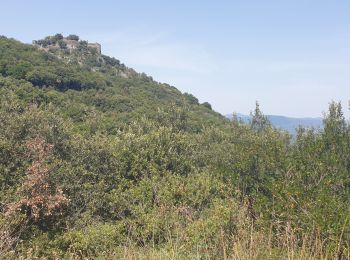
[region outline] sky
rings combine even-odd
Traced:
[[[349,116],[348,103],[350,97],[350,1],[308,0],[215,0],[171,0],[81,1],[1,0],[0,5],[0,34],[28,43],[34,40],[58,33],[65,35],[76,34],[86,41],[101,43],[103,53],[118,59],[129,67],[152,76],[156,81],[168,83],[199,98],[200,102],[209,102],[215,110],[223,114],[235,112],[247,114],[254,109],[255,101],[259,101],[262,111],[266,114],[283,115],[295,117],[318,117],[323,115],[331,101],[342,101],[345,114]]]

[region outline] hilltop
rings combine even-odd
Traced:
[[[53,36],[48,36],[45,38],[41,40],[33,40],[33,45],[43,49],[46,50],[58,49],[67,50],[71,52],[76,49],[81,49],[79,50],[85,49],[89,50],[91,53],[96,52],[96,53],[101,55],[101,45],[98,43],[89,43],[86,41],[80,41],[80,40],[79,36],[75,35],[69,35],[65,37],[64,38],[62,34],[57,34]]]
[[[118,122],[123,123],[132,122],[135,118],[145,115],[152,117],[156,116],[158,109],[164,110],[173,107],[188,109],[190,118],[194,128],[200,128],[204,122],[215,124],[220,124],[225,121],[224,117],[213,111],[208,103],[200,104],[194,96],[187,93],[183,94],[173,86],[157,82],[144,73],[139,73],[127,67],[117,59],[102,54],[92,45],[86,41],[80,40],[78,36],[72,35],[65,37],[59,35],[49,36],[41,40],[36,40],[32,46],[4,37],[0,38],[1,57],[0,70],[1,79],[9,85],[12,80],[16,85],[19,79],[22,85],[29,82],[21,92],[29,92],[21,98],[38,106],[50,103],[62,111],[64,115],[69,117],[79,124],[85,124],[92,115],[100,121],[96,125],[102,128],[108,122]]]

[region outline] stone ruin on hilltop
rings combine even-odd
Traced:
[[[33,45],[45,50],[52,49],[62,49],[73,50],[86,47],[89,49],[95,50],[97,53],[101,55],[101,45],[98,43],[89,43],[86,41],[79,41],[79,37],[75,35],[70,35],[66,37],[64,37],[60,34],[56,34],[55,36],[49,36],[41,40],[36,40],[32,42]]]

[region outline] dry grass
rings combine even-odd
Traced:
[[[70,248],[68,252],[51,252],[49,258],[42,257],[39,248],[34,248],[26,249],[25,253],[16,253],[12,250],[10,245],[15,243],[6,231],[6,225],[0,225],[1,234],[0,249],[0,258],[7,259],[63,259],[101,259],[151,260],[172,259],[172,260],[201,259],[222,259],[249,260],[272,259],[301,260],[350,259],[350,241],[344,241],[343,234],[331,242],[329,238],[323,238],[317,229],[308,233],[295,229],[289,224],[284,225],[273,223],[267,230],[259,228],[253,221],[248,218],[244,210],[239,215],[237,226],[238,228],[233,235],[226,234],[223,228],[217,233],[214,239],[204,237],[204,239],[197,244],[191,243],[191,238],[178,231],[174,234],[169,233],[166,243],[158,244],[152,241],[143,246],[137,245],[131,238],[124,244],[106,251],[95,254],[91,254]]]
[[[107,252],[102,252],[97,256],[83,256],[81,252],[70,251],[66,253],[65,259],[78,259],[82,260],[89,259],[114,259],[137,260],[158,260],[169,259],[173,260],[200,259],[221,259],[250,260],[271,259],[302,260],[306,259],[310,260],[343,259],[350,259],[350,253],[349,249],[341,251],[339,246],[334,250],[330,250],[326,245],[326,241],[321,239],[319,234],[309,235],[305,235],[301,240],[297,238],[293,231],[290,227],[286,227],[285,232],[278,237],[272,237],[271,233],[267,235],[263,233],[256,231],[252,223],[249,229],[243,230],[230,241],[221,240],[221,245],[215,248],[206,247],[200,247],[189,250],[183,242],[178,240],[168,241],[168,243],[159,247],[152,245],[142,247],[129,243],[127,245],[116,248]],[[19,257],[21,259],[47,259],[37,256],[34,249],[30,249],[25,256]],[[59,255],[52,256],[48,259],[60,259]],[[217,236],[224,237],[222,233]]]

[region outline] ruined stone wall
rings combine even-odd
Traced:
[[[44,39],[44,40],[32,41],[33,45],[45,50],[52,49],[58,49],[60,48],[59,43],[58,41],[51,43],[53,42],[50,43],[50,37],[48,40]],[[66,38],[64,38],[60,40],[62,41],[66,44],[66,48],[69,50],[77,49],[80,43],[79,41],[75,40],[70,40]],[[96,50],[98,54],[101,54],[101,45],[98,43],[88,43],[87,45],[88,47]],[[44,44],[40,43],[45,41],[45,40],[48,41],[49,43]]]
[[[98,43],[88,43],[88,47],[93,48],[97,50],[98,54],[101,54],[101,45]]]

